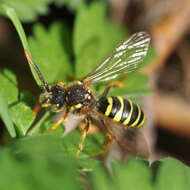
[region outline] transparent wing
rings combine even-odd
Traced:
[[[81,80],[88,82],[101,82],[110,80],[115,78],[119,76],[120,75],[132,72],[138,68],[140,64],[143,60],[146,55],[147,54],[150,41],[150,36],[145,32],[139,32],[134,34],[126,41],[125,41],[116,48],[114,50],[113,54],[109,57],[103,62],[93,71],[90,73],[84,78]]]

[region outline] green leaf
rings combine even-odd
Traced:
[[[93,189],[96,190],[100,189],[103,190],[113,190],[117,189],[122,190],[153,190],[153,186],[152,179],[151,171],[147,163],[146,163],[141,160],[130,159],[127,163],[126,163],[115,161],[110,165],[109,170],[109,174],[104,168],[100,167],[97,167],[92,174],[91,178],[90,179],[92,183]]]
[[[79,175],[77,171],[77,160],[66,155],[64,153],[61,148],[62,139],[49,136],[38,136],[36,137],[26,137],[16,141],[5,148],[0,150],[0,165],[1,169],[0,178],[1,178],[0,185],[0,189],[8,190],[9,189],[19,190],[22,189],[36,189],[45,190],[60,189],[60,187],[63,189],[75,189],[80,190],[82,189],[81,185],[78,181]],[[9,182],[11,178],[11,183]]]
[[[123,79],[125,80],[121,80],[121,82],[123,85],[121,88],[115,87],[112,88],[109,93],[108,96],[122,96],[125,98],[129,98],[133,101],[139,104],[141,96],[143,96],[152,92],[152,89],[151,89],[147,87],[146,86],[148,82],[148,77],[140,73],[136,72],[133,73],[128,75]],[[106,85],[100,85],[102,86],[97,86],[99,87],[97,91],[100,96],[102,94],[104,90]],[[119,80],[118,81],[119,83]]]
[[[101,167],[101,162],[95,159],[88,157],[88,159],[86,158],[78,158],[79,166],[82,171],[88,172],[92,172],[97,170],[97,168]]]
[[[30,107],[28,106],[23,102],[20,102],[15,105],[10,108],[12,109],[10,109],[13,121],[15,123],[17,130],[21,136],[23,136],[25,135],[27,130],[30,126],[35,118],[35,116]]]
[[[10,104],[15,103],[18,99],[18,94],[17,83],[15,75],[10,71],[6,69],[4,70],[0,73],[0,82],[1,80],[0,92],[6,99],[7,103]]]
[[[20,92],[19,97],[19,101],[24,102],[26,102],[24,103],[30,107],[34,107],[36,104],[36,98],[33,96],[32,95],[29,91],[24,90]]]
[[[59,81],[63,81],[67,80],[67,76],[71,73],[72,64],[70,62],[70,56],[72,56],[68,54],[72,51],[68,48],[72,47],[70,45],[69,34],[66,26],[61,24],[62,23],[55,23],[51,25],[49,29],[44,28],[43,26],[39,24],[35,25],[33,32],[34,32],[34,35],[29,38],[29,42],[31,46],[32,53],[34,56],[34,58],[39,67],[41,72],[42,72],[47,83],[51,83]]]
[[[7,102],[6,100],[0,92],[0,116],[5,124],[5,125],[7,129],[7,130],[11,136],[11,137],[15,138],[13,137],[16,137],[16,132],[14,127],[12,121],[8,108]]]
[[[95,156],[95,155],[103,153],[104,149],[103,151],[104,143],[104,135],[103,137],[102,133],[98,133],[96,134],[88,134],[85,144],[84,153],[85,154],[89,156]]]
[[[92,186],[94,190],[114,190],[114,187],[112,179],[108,177],[110,176],[107,175],[107,173],[104,168],[98,167],[92,174],[91,178],[92,184]]]
[[[141,90],[146,89],[146,85],[148,82],[148,77],[140,73],[136,72],[132,74],[126,76],[124,81],[121,81],[123,85],[123,87],[121,88],[114,88],[111,90],[109,95],[113,95],[130,96],[132,94],[138,94],[136,95],[140,94]]]
[[[76,9],[80,9],[80,6],[84,4],[86,0],[55,0],[56,2],[54,3],[66,5],[67,7],[73,11],[78,10]]]
[[[11,137],[16,137],[16,132],[13,125],[11,115],[8,107],[9,107],[10,104],[15,103],[18,99],[18,90],[16,86],[17,84],[16,78],[14,74],[10,71],[5,69],[0,74],[0,79],[1,83],[0,90],[0,114],[3,121]]]
[[[91,4],[88,6],[83,6],[78,10],[77,15],[75,22],[74,29],[74,37],[73,41],[74,51],[76,58],[76,63],[75,72],[77,78],[85,76],[89,72],[98,64],[106,58],[116,45],[119,42],[124,38],[124,33],[122,29],[118,26],[108,21],[105,14],[106,10],[105,3],[101,2],[96,2]]]
[[[146,86],[148,83],[148,77],[140,73],[136,72],[133,73],[129,75],[125,77],[127,78],[123,81],[123,87],[121,88],[114,88],[111,90],[109,95],[115,96],[118,95],[122,96],[125,98],[129,98],[133,101],[137,103],[141,103],[140,102],[141,97],[152,92],[152,90]]]
[[[19,102],[18,95],[19,91],[18,93],[17,81],[15,76],[11,71],[4,69],[0,74],[0,78],[1,84],[0,88],[1,100],[1,116],[6,126],[8,131],[12,137],[15,137],[15,130],[13,125],[12,122],[16,125],[18,131],[21,135],[25,135],[25,132],[30,125],[34,119],[34,114],[33,114],[31,109],[23,99],[27,100],[23,97],[26,96],[22,93],[21,98],[22,96],[23,102]]]
[[[150,64],[152,64],[155,59],[157,55],[156,56],[156,51],[151,47],[150,47],[146,57],[145,58],[143,62],[141,67],[145,67],[149,65]]]
[[[23,28],[19,19],[16,13],[15,14],[15,10],[7,4],[1,2],[0,5],[0,13],[6,16],[11,20],[15,27],[18,33],[22,43],[23,47],[29,51],[29,49],[27,41]]]
[[[16,13],[22,21],[26,21],[29,22],[36,20],[39,15],[46,14],[48,11],[48,4],[51,2],[53,2],[53,0],[39,0],[41,1],[35,0],[24,0],[26,1],[20,0],[1,0],[1,2],[10,7],[14,9]]]
[[[148,168],[148,163],[145,163],[139,160],[132,159],[127,162],[128,163],[124,163],[114,162],[113,165],[113,180],[115,184],[115,188],[113,189],[126,190],[126,188],[129,190],[153,190],[153,185],[151,179],[152,181],[151,171],[149,167]]]
[[[127,79],[123,82],[126,84],[124,84],[126,89],[129,91],[130,91],[134,89],[138,89],[145,86],[148,82],[148,77],[140,73],[136,72],[134,73],[130,75],[128,75],[130,76],[125,78]]]
[[[52,126],[52,122],[50,126],[50,123],[51,119],[48,117],[52,114],[50,112],[46,112],[35,125],[31,126],[31,128],[28,128],[27,135],[38,135],[38,134],[43,132],[47,129],[45,128],[48,123],[48,127],[51,127]],[[63,133],[62,131],[59,136]]]
[[[98,134],[91,134],[87,135],[87,136],[84,143],[84,148],[80,155],[80,158],[85,158],[87,157],[96,155],[102,152],[103,150],[103,137],[100,133]],[[63,149],[65,152],[70,154],[74,156],[76,153],[77,152],[81,134],[76,130],[72,132],[72,133],[67,136],[63,137]]]
[[[190,186],[190,169],[179,161],[176,160],[171,158],[167,158],[162,160],[161,159],[162,163],[158,171],[156,183],[157,190],[163,190],[168,189],[177,190],[181,189],[182,190],[188,190]]]
[[[16,13],[15,14],[15,10],[6,4],[2,3],[0,3],[0,12],[4,15],[8,17],[12,22],[19,36],[23,47],[26,52],[27,50],[28,55],[32,58],[30,50],[25,33],[20,21]],[[36,73],[33,67],[29,64],[30,68],[35,79],[38,85],[41,85],[41,80],[40,82],[39,78]]]

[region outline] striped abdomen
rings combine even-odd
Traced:
[[[126,99],[120,96],[112,96],[110,97],[104,97],[99,100],[99,102],[98,111],[102,113],[106,116],[110,118],[115,121],[127,126],[132,127],[140,127],[144,125],[145,121],[146,120],[143,112],[139,105],[135,104],[129,100]]]

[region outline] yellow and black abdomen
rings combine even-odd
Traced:
[[[109,97],[104,97],[100,98],[98,107],[98,111],[102,113],[106,116],[110,118],[116,122],[118,122],[126,126],[131,127],[140,127],[144,125],[146,119],[145,118],[144,112],[142,110],[139,105],[133,103],[131,100],[123,98],[124,97],[118,96],[113,96]]]

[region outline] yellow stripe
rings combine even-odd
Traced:
[[[76,105],[73,106],[77,109],[82,107],[82,104],[80,103]]]
[[[142,112],[138,104],[137,106],[138,110],[138,114],[137,119],[129,126],[132,127],[136,126],[140,119],[141,113]]]
[[[115,121],[119,122],[121,119],[124,107],[124,102],[122,97],[121,96],[117,96],[117,98],[119,101],[121,105],[120,109],[116,114],[113,119]]]
[[[130,121],[133,111],[133,106],[131,100],[128,100],[130,104],[131,109],[128,117],[123,123],[125,125],[127,125]]]
[[[107,116],[111,113],[113,105],[113,101],[112,97],[108,97],[107,99],[109,104],[107,107],[105,114]]]
[[[52,104],[45,103],[41,105],[43,108],[46,108],[52,105]]]
[[[143,126],[145,124],[146,120],[146,116],[144,114],[144,117],[142,121],[137,127],[139,128]]]

